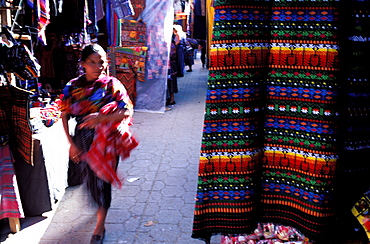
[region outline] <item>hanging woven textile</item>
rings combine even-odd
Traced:
[[[43,0],[37,0],[33,1],[31,0],[27,0],[27,3],[30,8],[35,12],[36,22],[37,20],[38,37],[39,39],[43,45],[47,45],[46,41],[46,36],[45,31],[47,26],[50,22],[50,6],[49,1]]]
[[[293,227],[317,243],[332,243],[334,229],[339,240],[345,240],[353,229],[360,228],[351,214],[351,207],[369,187],[368,176],[370,172],[368,158],[370,146],[369,99],[370,95],[369,76],[370,32],[369,15],[360,15],[362,9],[369,9],[369,2],[356,0],[350,2],[313,0],[299,1],[215,0],[211,45],[207,94],[192,237],[209,241],[211,236],[217,234],[251,234],[259,223],[273,223]]]

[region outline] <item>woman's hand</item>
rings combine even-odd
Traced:
[[[83,121],[79,126],[80,129],[84,128],[88,129],[92,129],[96,127],[101,121],[101,117],[102,115],[97,112],[96,113],[92,113],[84,117]]]
[[[75,144],[71,144],[69,151],[69,156],[72,161],[77,164],[81,161],[81,154],[79,150]]]

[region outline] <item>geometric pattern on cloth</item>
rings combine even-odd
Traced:
[[[313,240],[323,240],[333,228],[334,224],[338,220],[336,200],[339,189],[337,184],[344,175],[346,184],[352,186],[351,190],[342,192],[342,200],[349,201],[370,184],[360,184],[356,188],[347,180],[358,182],[358,172],[370,172],[365,155],[370,153],[370,128],[368,107],[370,95],[369,56],[369,45],[363,37],[369,37],[369,27],[354,17],[364,3],[360,1],[352,1],[353,5],[342,16],[348,25],[342,25],[340,16],[342,4],[335,1],[254,1],[220,0],[214,2],[215,13],[210,52],[208,83],[194,217],[192,237],[207,240],[214,234],[242,234],[251,232],[257,224],[270,222],[294,227]],[[352,161],[348,155],[359,159]],[[344,33],[350,37],[343,38]],[[349,58],[342,61],[343,56]],[[348,40],[354,45],[348,45]]]
[[[115,76],[116,76],[117,79],[121,81],[121,82],[125,87],[131,100],[133,104],[134,105],[135,105],[136,91],[136,84],[135,73],[128,71],[126,72],[117,72]]]
[[[136,74],[136,80],[144,82],[145,80],[145,70],[147,53],[148,47],[138,47],[132,46],[134,47],[113,47],[109,49],[110,56],[111,68],[114,69],[114,72],[119,72],[130,71]],[[115,62],[114,64],[111,62]]]
[[[140,22],[132,20],[121,20],[121,46],[146,46],[146,27],[145,23]]]

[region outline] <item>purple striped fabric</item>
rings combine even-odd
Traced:
[[[12,161],[13,161],[10,150],[9,145],[0,146],[0,176],[1,174],[0,181],[0,219],[12,217],[17,218],[23,218],[24,216],[23,210],[18,191],[18,188]]]

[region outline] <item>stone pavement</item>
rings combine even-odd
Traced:
[[[112,205],[106,220],[106,235],[104,243],[155,244],[200,244],[205,242],[191,238],[194,205],[197,183],[197,177],[203,122],[208,70],[201,68],[199,57],[191,72],[186,72],[185,76],[178,79],[179,92],[175,96],[176,105],[169,106],[170,110],[163,113],[151,113],[135,112],[133,131],[140,142],[139,146],[132,152],[131,157],[120,163],[118,170],[119,175],[124,179],[124,186],[120,189],[113,189],[113,196]],[[86,191],[85,186],[78,186],[66,189],[63,199],[51,213],[45,218],[41,217],[26,228],[22,227],[22,231],[7,239],[4,243],[38,243],[42,244],[73,243],[88,244],[95,224],[95,213],[96,207]],[[212,237],[212,244],[219,243],[219,237]]]

